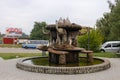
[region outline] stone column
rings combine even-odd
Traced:
[[[66,64],[66,55],[65,54],[61,54],[60,56],[59,54],[59,64]]]
[[[92,52],[88,52],[87,55],[87,61],[91,63],[93,63],[93,52],[91,51]]]

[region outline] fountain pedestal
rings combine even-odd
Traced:
[[[54,48],[50,48],[48,49],[49,53],[49,62],[51,63],[60,64],[73,63],[79,62],[79,53],[83,51],[85,49],[81,48],[74,47],[74,48],[63,49],[59,49],[55,48],[54,50]]]

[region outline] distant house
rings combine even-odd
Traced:
[[[17,37],[3,37],[3,44],[17,44],[18,37],[17,39]]]
[[[22,29],[20,28],[13,28],[11,27],[6,29],[6,33],[4,37],[3,38],[3,44],[17,44],[18,40],[18,37],[22,36]]]

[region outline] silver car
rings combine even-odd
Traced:
[[[106,42],[101,46],[100,51],[103,52],[120,52],[120,41],[108,41],[110,42]]]

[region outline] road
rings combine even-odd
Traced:
[[[41,51],[37,49],[30,49],[18,48],[0,48],[0,53],[40,53]]]

